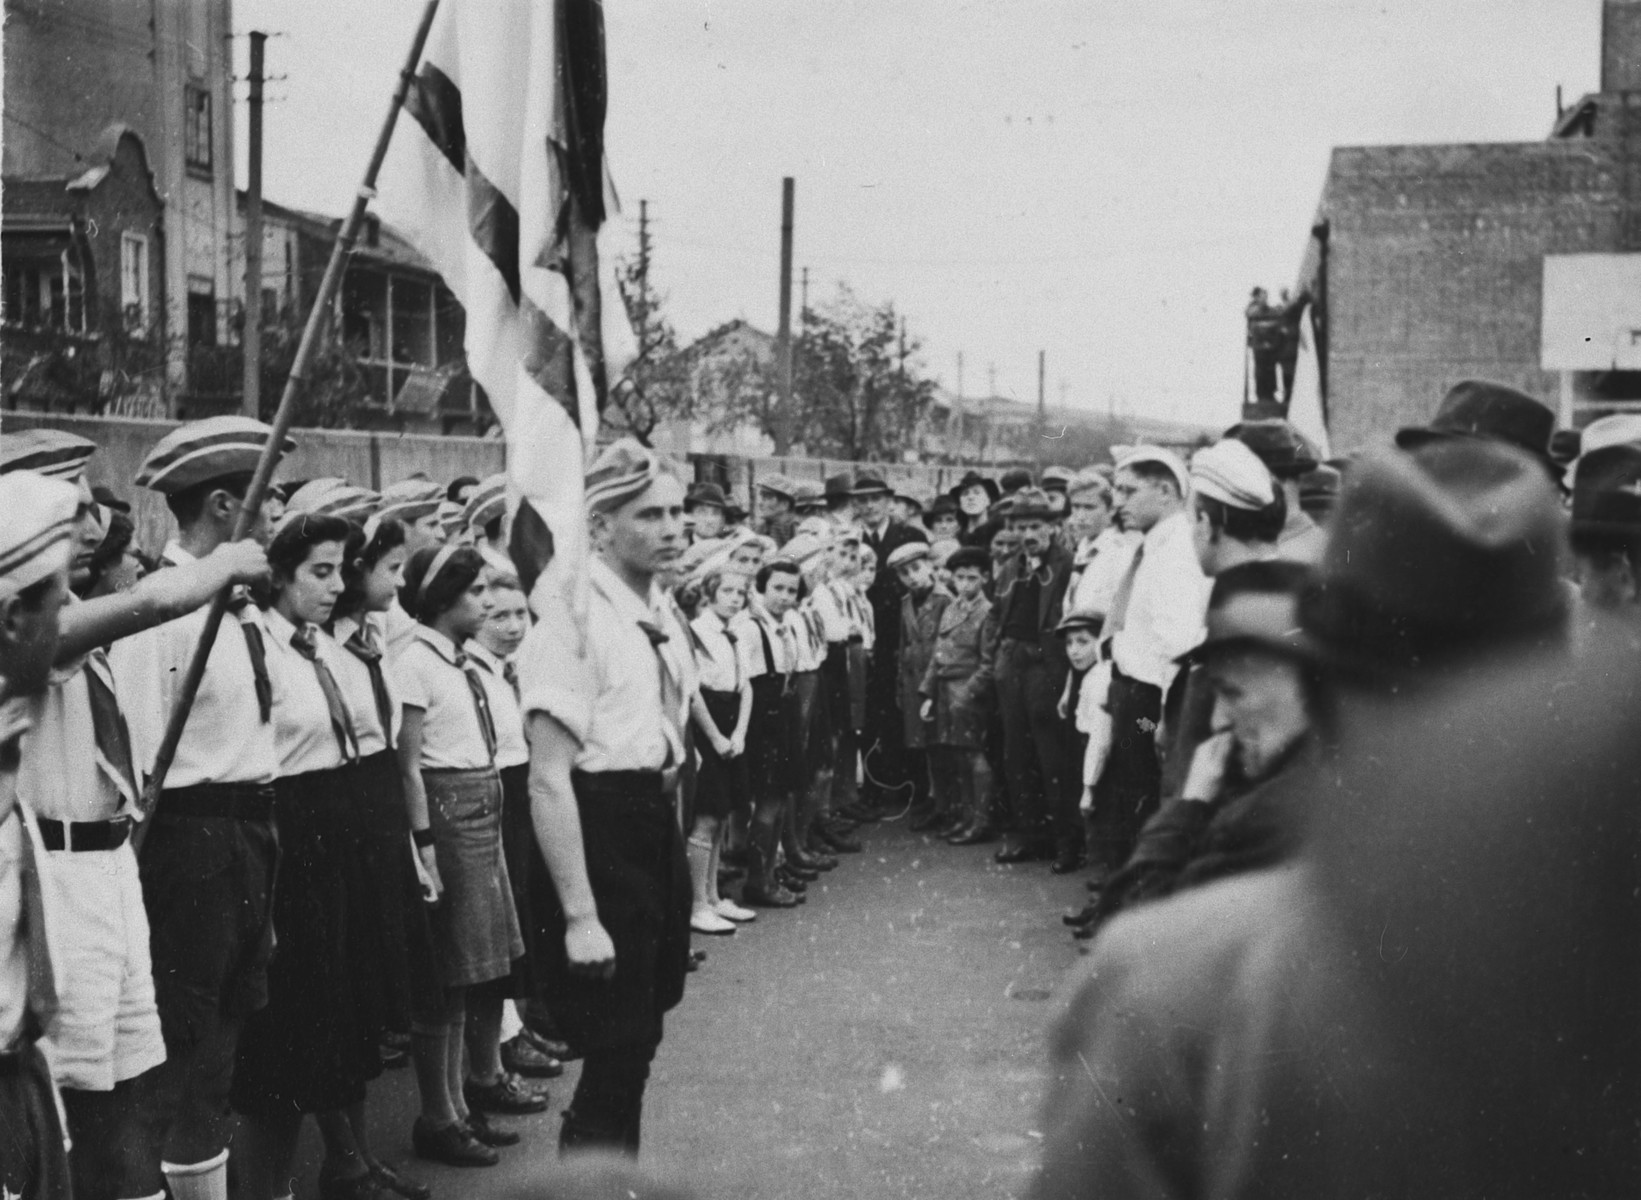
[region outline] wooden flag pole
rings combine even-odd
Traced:
[[[344,273],[347,257],[353,248],[400,113],[412,83],[440,0],[428,0],[365,174],[348,217],[342,227],[308,317],[269,437],[234,525],[230,540],[240,540],[249,534],[264,499],[294,417],[296,402],[306,387],[306,376],[319,346],[329,310]],[[152,812],[170,769],[231,595],[227,588],[214,598],[172,712],[142,799],[145,812]]]

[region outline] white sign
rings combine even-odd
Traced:
[[[1547,255],[1544,260],[1541,368],[1551,371],[1641,370],[1641,254]]]

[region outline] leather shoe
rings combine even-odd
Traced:
[[[1055,858],[1051,867],[1052,873],[1058,875],[1068,874],[1077,870],[1084,866],[1086,860],[1081,852],[1073,851],[1061,851]]]
[[[752,907],[786,909],[796,907],[800,902],[798,897],[778,884],[774,889],[767,891],[760,887],[749,886],[743,891],[742,902]]]
[[[522,1140],[521,1134],[513,1130],[498,1127],[491,1124],[483,1113],[475,1109],[469,1112],[466,1124],[467,1128],[474,1138],[482,1144],[493,1148],[517,1146]]]
[[[428,1185],[412,1179],[400,1173],[397,1168],[381,1160],[373,1159],[368,1162],[369,1170],[380,1186],[408,1200],[431,1200],[432,1190]]]
[[[849,837],[846,833],[831,829],[823,828],[819,834],[820,841],[835,853],[842,854],[849,854],[860,853],[863,848],[862,843]]]
[[[1053,849],[1041,843],[1028,840],[1011,845],[1007,845],[994,854],[994,861],[1000,864],[1013,864],[1048,860],[1054,856]]]
[[[463,1086],[463,1097],[469,1109],[474,1111],[502,1115],[527,1115],[546,1111],[549,1105],[548,1096],[526,1086],[518,1076],[504,1071],[497,1079],[488,1083],[480,1083],[469,1079]]]
[[[914,815],[908,821],[908,830],[915,832],[924,832],[929,831],[944,820],[944,814],[936,810],[931,809]]]
[[[522,1034],[502,1043],[500,1048],[502,1063],[506,1070],[521,1076],[537,1078],[556,1078],[563,1074],[562,1062],[541,1050]]]
[[[806,883],[818,880],[820,872],[812,868],[795,858],[789,858],[779,869],[796,878]]]
[[[496,1151],[479,1141],[468,1126],[456,1121],[441,1127],[432,1125],[419,1116],[412,1127],[412,1146],[417,1157],[450,1166],[461,1167],[487,1167],[499,1165],[500,1157]]]
[[[982,822],[964,828],[947,839],[950,844],[958,846],[988,844],[997,841],[998,834],[989,824]]]
[[[807,882],[800,878],[780,868],[776,868],[776,878],[778,883],[801,900],[805,895],[807,888]]]

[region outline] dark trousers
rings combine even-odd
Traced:
[[[898,667],[893,653],[885,653],[881,647],[874,654],[867,677],[865,718],[861,741],[865,796],[874,803],[903,807],[915,800],[917,793],[904,742],[904,720],[898,700]]]
[[[984,817],[985,794],[990,782],[990,769],[981,750],[965,747],[936,745],[928,748],[927,755],[935,804],[939,810],[972,824]]]
[[[614,1151],[636,1157],[639,1151],[643,1100],[652,1062],[660,1043],[656,1040],[591,1051],[585,1056],[577,1089],[563,1116],[560,1141],[561,1155],[580,1150]]]
[[[1106,704],[1112,719],[1112,746],[1104,773],[1096,789],[1094,826],[1096,831],[1095,859],[1113,870],[1121,866],[1133,849],[1143,824],[1157,808],[1161,784],[1161,770],[1154,733],[1161,714],[1162,695],[1158,686],[1137,682],[1115,669]]]
[[[1056,710],[1064,682],[1044,659],[1039,646],[1015,639],[1005,639],[998,649],[996,679],[1004,742],[1004,769],[1020,835],[1030,840],[1045,840],[1052,836],[1062,849],[1077,849],[1082,840],[1080,819],[1077,812],[1079,777],[1072,755],[1072,740],[1067,724]]]
[[[18,1050],[0,1056],[0,1184],[6,1194],[42,1200],[67,1200],[72,1195],[69,1168],[64,1149],[64,1136],[52,1096],[50,1078],[43,1056],[32,1043],[25,1043]]]
[[[157,1070],[117,1083],[112,1091],[98,1092],[63,1089],[61,1094],[74,1147],[70,1156],[75,1200],[119,1200],[124,1197],[156,1195],[165,1185],[161,1174],[158,1120],[152,1104]]]

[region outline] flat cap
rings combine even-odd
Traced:
[[[1174,476],[1182,496],[1187,495],[1190,489],[1190,473],[1184,461],[1174,452],[1160,447],[1142,444],[1123,448],[1115,464],[1117,471],[1146,462],[1163,466]]]
[[[1069,469],[1061,466],[1049,466],[1044,469],[1042,473],[1041,487],[1047,491],[1055,491],[1066,492],[1076,473]]]
[[[1239,510],[1258,511],[1274,503],[1276,490],[1274,478],[1261,459],[1243,442],[1227,438],[1192,455],[1190,469],[1191,483],[1198,494]]]
[[[85,438],[54,428],[32,428],[4,434],[0,439],[0,474],[21,470],[76,483],[83,474],[87,462],[97,449],[96,444]]]
[[[885,565],[892,570],[916,561],[930,557],[931,549],[928,543],[923,541],[914,541],[903,544],[891,552]]]
[[[205,483],[236,475],[253,473],[273,432],[270,426],[247,417],[224,415],[187,423],[170,432],[150,452],[135,480],[136,484],[164,495],[173,495]],[[282,450],[287,453],[295,448],[295,442],[287,437]]]
[[[10,471],[0,477],[0,510],[6,517],[0,524],[0,598],[13,596],[67,567],[80,496],[78,487],[64,480],[25,471]]]

